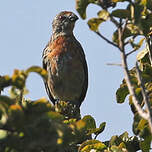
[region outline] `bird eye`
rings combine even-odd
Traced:
[[[62,20],[66,19],[66,16],[59,16],[59,19]]]

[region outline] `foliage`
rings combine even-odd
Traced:
[[[107,42],[120,50],[121,54],[125,56],[122,57],[122,65],[124,68],[124,70],[128,76],[132,87],[135,92],[135,96],[137,97],[138,103],[145,114],[148,110],[151,115],[149,116],[152,117],[152,82],[152,30],[152,0],[84,0],[76,0],[76,9],[81,17],[82,19],[86,19],[86,10],[89,4],[93,4],[98,6],[102,9],[97,13],[97,17],[92,18],[88,20],[88,24],[89,28]],[[152,128],[148,120],[146,120],[140,116],[136,107],[133,100],[133,96],[130,92],[128,88],[128,84],[125,77],[121,84],[116,93],[117,103],[124,103],[129,95],[129,104],[132,111],[134,115],[133,128],[133,132],[136,136],[134,139],[140,143],[135,146],[133,143],[131,147],[136,149],[131,149],[119,141],[119,144],[114,145],[109,149],[104,151],[136,151],[140,149],[144,152],[150,151],[150,147],[152,139],[150,128]],[[102,30],[100,33],[99,27],[104,25],[102,23],[107,22],[105,21],[110,21],[117,29],[112,33],[111,40],[107,39],[103,34],[102,36]],[[127,57],[140,49],[144,44],[146,44],[145,48],[138,53],[137,57],[137,61],[139,64],[139,71],[136,66],[129,70],[127,68]],[[147,106],[145,100],[144,94],[147,96],[149,109],[144,108]],[[133,49],[126,54],[126,46]],[[120,3],[124,5],[120,8],[116,6]],[[138,72],[141,77],[142,82],[140,82],[139,77]],[[143,94],[143,88],[146,91]],[[115,135],[111,138],[117,138]],[[138,147],[137,149],[134,147]]]
[[[124,103],[129,95],[129,105],[134,116],[133,125],[133,132],[135,136],[129,137],[127,131],[120,135],[113,135],[109,141],[101,141],[97,140],[98,135],[104,131],[107,122],[102,122],[97,128],[95,120],[92,116],[88,115],[81,118],[80,109],[75,106],[63,101],[58,102],[55,106],[50,104],[46,99],[40,99],[33,101],[25,99],[25,94],[29,93],[26,87],[26,81],[30,73],[34,72],[40,75],[43,79],[47,79],[47,72],[43,69],[34,65],[26,70],[15,70],[12,76],[4,75],[6,76],[0,76],[0,152],[34,152],[32,151],[41,152],[78,152],[134,152],[140,150],[144,152],[149,152],[152,138],[149,126],[149,122],[140,116],[133,102],[133,96],[129,93],[128,85],[125,78],[116,93],[116,98],[118,103]],[[88,21],[88,25],[92,31],[93,31],[109,43],[118,48],[122,41],[124,48],[129,44],[133,50],[127,53],[125,57],[140,49],[142,45],[146,43],[147,45],[145,49],[138,53],[137,60],[138,61],[143,84],[149,99],[150,107],[151,109],[152,101],[152,63],[149,45],[151,39],[152,13],[152,0],[76,0],[76,9],[82,18],[82,19],[86,19],[86,10],[90,3],[98,6],[102,9],[97,14],[97,16]],[[137,68],[133,67],[129,72],[129,76],[140,106],[146,113],[143,91],[137,73]],[[110,21],[116,26],[116,30],[112,34],[112,41],[104,37],[99,31],[99,27],[105,21]],[[1,94],[6,87],[10,87],[10,95],[3,95]],[[124,3],[125,8],[117,8],[117,3]],[[120,37],[120,27],[124,29],[121,39]]]
[[[85,116],[81,119],[79,108],[64,101],[61,101],[54,106],[52,105],[44,98],[39,99],[35,101],[28,100],[23,96],[27,93],[26,84],[26,80],[31,72],[35,72],[40,75],[43,79],[47,79],[47,72],[43,69],[39,67],[34,66],[24,71],[15,70],[13,76],[1,76],[0,81],[0,87],[3,91],[6,87],[10,86],[10,96],[0,95],[0,152],[29,152],[38,151],[36,152],[49,151],[53,152],[62,151],[72,151],[70,152],[79,151],[86,152],[92,150],[101,151],[105,150],[109,151],[114,151],[117,149],[134,148],[132,145],[136,145],[138,150],[139,146],[139,142],[137,137],[128,137],[127,132],[120,136],[113,136],[110,141],[103,142],[96,140],[97,136],[104,131],[106,123],[104,122],[100,124],[99,128],[96,127],[96,123],[93,117],[89,115]],[[94,138],[90,137],[94,135]]]

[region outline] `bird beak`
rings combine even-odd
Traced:
[[[79,19],[75,14],[71,14],[69,18],[70,18],[70,21],[74,22],[78,20]]]

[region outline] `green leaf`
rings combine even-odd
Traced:
[[[143,39],[139,39],[141,40],[137,43],[133,43],[135,42],[130,43],[135,50],[136,48],[136,50],[140,48],[142,45],[145,39],[146,38],[141,38]]]
[[[137,25],[139,25],[141,21],[142,11],[143,13],[144,7],[144,6],[139,4],[137,1],[136,5],[133,6],[134,11],[132,12],[135,14],[133,14],[136,26]],[[132,8],[132,5],[131,6]]]
[[[105,21],[109,19],[109,12],[108,11],[103,9],[104,10],[102,10],[98,12],[98,16],[99,18],[104,20]]]
[[[123,2],[128,0],[113,0],[111,1],[116,3],[119,2]]]
[[[106,122],[104,122],[100,124],[99,129],[99,131],[95,134],[97,135],[104,131],[106,124]]]
[[[83,20],[84,19],[86,18],[86,11],[87,7],[90,3],[97,4],[98,4],[98,0],[76,0],[76,9],[79,14]]]
[[[47,71],[42,68],[38,66],[33,66],[29,68],[26,70],[26,73],[29,74],[29,73],[34,72],[40,75],[42,78],[47,79]]]
[[[63,121],[64,120],[64,116],[57,112],[56,112],[51,111],[47,113],[47,116],[53,120],[59,121]]]
[[[137,25],[130,23],[127,24],[127,29],[129,30],[131,34],[137,36],[138,35],[142,35],[143,33]]]
[[[123,149],[118,146],[113,145],[111,148],[112,152],[126,152],[126,149],[122,150]]]
[[[126,28],[125,27],[124,33],[122,39],[124,40],[129,37],[132,36],[136,35],[132,33],[131,33],[130,29]],[[112,38],[113,42],[115,42],[117,45],[119,41],[118,36],[118,30],[116,30],[113,34]]]
[[[83,117],[82,120],[84,122],[87,124],[87,128],[89,129],[93,129],[96,128],[96,123],[93,117],[89,115],[87,115]]]
[[[141,19],[141,23],[140,21],[141,25],[140,23],[141,27],[141,28],[145,36],[147,36],[147,33],[148,35],[150,31],[151,33],[152,19],[152,13],[150,14],[148,14],[145,18]]]
[[[128,136],[128,132],[125,132],[118,137],[122,139],[122,141],[128,141],[129,137]]]
[[[7,137],[8,133],[7,131],[0,129],[0,140],[1,140]]]
[[[136,58],[137,58],[138,61],[142,60],[148,53],[148,49],[144,48],[146,49],[144,49],[138,53]]]
[[[112,136],[109,143],[110,146],[115,145],[119,145],[120,144],[122,140],[116,135],[114,136]]]
[[[89,20],[88,23],[89,28],[93,31],[98,31],[99,26],[102,22],[106,21],[100,18],[93,18]]]
[[[121,84],[119,89],[118,89],[116,93],[116,97],[117,103],[124,103],[126,97],[129,93],[128,88],[126,84]]]
[[[76,0],[76,9],[83,20],[84,19],[86,18],[86,9],[89,3],[89,0]]]
[[[88,135],[91,135],[93,132],[96,136],[96,137],[101,133],[104,131],[106,124],[106,122],[104,122],[100,124],[99,128],[96,128],[90,129]]]
[[[0,91],[7,87],[11,85],[12,81],[10,76],[6,75],[4,76],[0,76]]]
[[[12,85],[18,88],[19,89],[23,89],[25,87],[25,83],[27,76],[25,72],[17,69],[15,69],[13,74],[12,77]]]
[[[148,136],[144,139],[145,140],[140,142],[140,147],[142,151],[143,152],[149,152],[151,148],[150,147],[152,139],[152,137],[150,136]]]
[[[84,141],[86,142],[82,143],[78,150],[78,152],[90,152],[92,150],[100,151],[106,148],[106,145],[101,142],[97,140],[87,140],[89,141]]]
[[[138,124],[137,129],[141,131],[145,128],[145,124],[147,127],[147,121],[145,119],[141,119]]]
[[[126,9],[119,9],[112,11],[111,15],[115,17],[122,18],[127,19],[125,18],[130,18],[130,11]]]
[[[151,10],[152,12],[152,0],[147,0],[147,8]]]
[[[15,103],[15,101],[9,97],[7,96],[0,95],[0,104],[4,104],[2,103],[7,104],[7,106],[11,105],[11,104]]]

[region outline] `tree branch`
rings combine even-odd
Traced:
[[[147,42],[149,54],[149,59],[152,67],[152,36],[149,36],[146,40]]]
[[[143,81],[142,82],[141,74],[138,64],[138,62],[136,62],[136,71],[138,80],[141,88],[143,99],[145,103],[147,110],[148,119],[146,120],[148,121],[151,133],[152,133],[152,124],[151,111],[150,104],[147,93],[146,93]]]
[[[105,65],[112,66],[122,66],[122,64],[116,63],[108,63]]]
[[[124,70],[125,79],[128,87],[129,92],[132,97],[134,106],[136,107],[136,109],[140,116],[147,120],[148,120],[148,115],[146,112],[145,113],[141,107],[138,103],[139,103],[136,96],[135,91],[131,82],[131,80],[128,67],[126,54],[125,53],[124,42],[122,38],[123,36],[123,32],[121,31],[125,31],[124,30],[121,25],[118,29],[118,35],[119,43],[119,47],[121,54],[122,62],[122,66]],[[125,25],[124,28],[126,27]],[[126,23],[127,25],[127,22]]]
[[[128,87],[129,92],[132,97],[134,106],[135,106],[137,111],[141,117],[147,120],[148,120],[148,116],[149,117],[147,113],[143,111],[143,110],[139,104],[137,103],[139,103],[136,96],[135,91],[131,82],[131,77],[130,79],[129,71],[127,63],[126,56],[124,50],[122,50],[121,53],[122,62],[122,66],[124,70],[125,79]]]
[[[126,57],[133,53],[138,49],[136,48],[134,49],[128,53],[127,52]]]
[[[118,48],[118,45],[117,45],[111,41],[109,40],[105,37],[99,32],[94,32],[98,35],[108,43]]]

